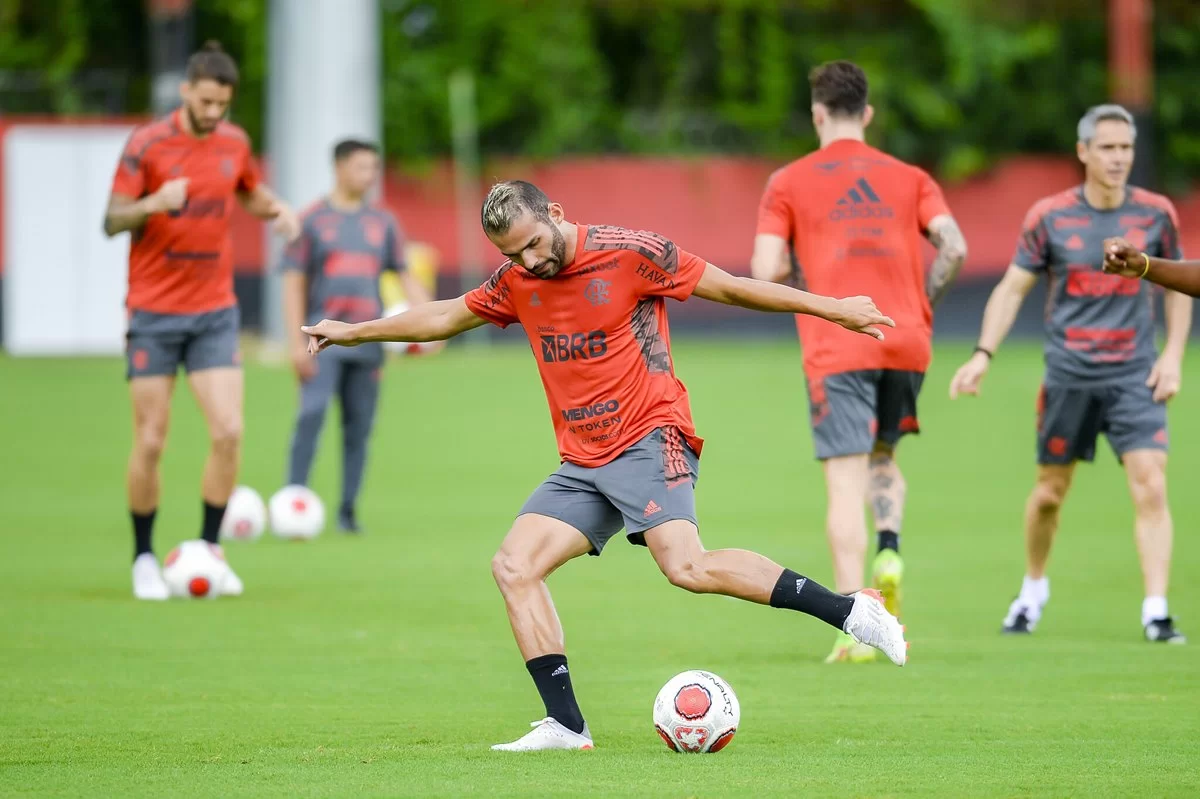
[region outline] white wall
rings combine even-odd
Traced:
[[[127,283],[128,234],[109,239],[102,232],[103,217],[116,164],[132,127],[115,125],[91,126],[21,125],[10,127],[2,142],[4,165],[4,293],[4,348],[16,356],[77,355],[118,355],[124,351],[125,317],[124,305]]]

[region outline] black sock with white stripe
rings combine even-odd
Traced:
[[[769,603],[773,607],[795,610],[815,617],[842,631],[854,602],[853,597],[832,592],[817,582],[785,568],[774,587]]]
[[[566,658],[564,654],[550,654],[528,660],[526,666],[544,703],[547,717],[553,718],[565,727],[576,733],[582,733],[584,726],[584,720],[574,694]]]

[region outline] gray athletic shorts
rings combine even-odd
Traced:
[[[833,374],[824,378],[807,382],[815,454],[818,460],[868,453],[872,452],[877,441],[893,448],[904,434],[919,433],[917,402],[924,376],[922,372],[889,370],[858,370]]]
[[[592,555],[599,555],[608,540],[624,528],[630,543],[645,546],[644,532],[667,521],[682,519],[696,523],[694,487],[699,475],[699,458],[674,427],[663,427],[645,436],[608,464],[590,469],[566,462],[533,492],[518,514],[534,513],[558,519],[579,530],[593,545]]]
[[[1097,438],[1103,432],[1119,460],[1126,452],[1142,449],[1168,450],[1166,405],[1153,400],[1153,391],[1139,379],[1096,386],[1043,385],[1039,393],[1037,405],[1037,463],[1044,465],[1065,465],[1078,460],[1089,462],[1094,460]]]
[[[240,311],[237,305],[228,308],[197,314],[162,314],[136,310],[131,313],[126,337],[127,379],[150,376],[174,376],[181,364],[188,373],[212,368],[241,366],[239,345]]]

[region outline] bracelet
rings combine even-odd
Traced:
[[[1145,267],[1140,276],[1139,274],[1139,279],[1145,278],[1150,268],[1150,260],[1148,255],[1145,252],[1141,253],[1145,261]]]
[[[993,357],[993,353],[987,349],[980,346],[976,346],[973,351],[973,353],[980,353],[985,354],[990,361]]]

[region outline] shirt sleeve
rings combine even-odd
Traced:
[[[1172,260],[1182,260],[1184,255],[1179,238],[1178,223],[1178,215],[1174,206],[1170,201],[1166,201],[1164,212],[1165,217],[1160,242],[1160,257]]]
[[[284,272],[295,271],[307,273],[312,255],[313,230],[307,218],[302,221],[301,234],[292,242],[285,247],[279,266],[280,270]]]
[[[789,241],[793,240],[794,224],[794,215],[781,172],[776,171],[769,179],[759,206],[756,234],[774,235]]]
[[[927,173],[922,170],[918,201],[918,214],[919,222],[922,231],[926,231],[931,221],[938,216],[947,215],[951,213],[940,187],[934,179]]]
[[[399,273],[406,271],[407,267],[405,255],[405,239],[398,221],[393,217],[389,216],[388,223],[386,248],[383,269]]]
[[[468,308],[474,315],[502,328],[518,321],[515,304],[511,296],[510,274],[513,264],[509,261],[499,268],[484,284],[465,295],[465,301]]]
[[[260,172],[249,147],[245,147],[243,157],[242,168],[238,176],[237,191],[244,193],[248,193],[252,192],[257,188],[261,181]]]
[[[1049,237],[1045,222],[1045,212],[1036,204],[1026,215],[1022,228],[1013,262],[1017,266],[1032,272],[1044,271],[1049,261]]]
[[[147,186],[144,148],[136,130],[130,137],[125,146],[120,157],[113,180],[111,191],[114,195],[122,195],[136,199],[142,197],[146,192]]]
[[[642,291],[642,296],[671,298],[680,301],[685,301],[693,294],[705,271],[707,263],[704,259],[676,247],[672,242],[666,241],[670,250],[664,264],[657,259],[652,259],[643,255],[644,263],[638,265],[637,272]]]

